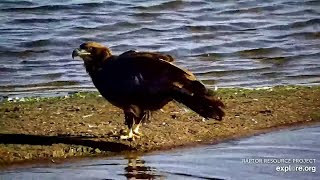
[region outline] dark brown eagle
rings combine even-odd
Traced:
[[[142,120],[147,118],[150,111],[159,110],[170,101],[174,100],[185,105],[200,115],[205,118],[213,118],[221,121],[224,114],[223,109],[224,105],[219,99],[215,98],[212,92],[208,89],[190,72],[180,68],[173,64],[174,59],[169,55],[150,52],[144,52],[128,51],[117,56],[113,55],[107,47],[95,42],[88,42],[80,45],[80,47],[74,50],[72,54],[73,58],[77,56],[83,59],[86,70],[91,77],[94,85],[98,89],[102,96],[112,104],[124,110],[125,122],[129,129],[128,134],[120,136],[121,139],[135,140],[133,139],[140,136],[139,130]],[[133,129],[134,123],[137,126]]]

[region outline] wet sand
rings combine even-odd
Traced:
[[[160,111],[153,112],[151,120],[140,128],[144,136],[134,142],[119,140],[118,137],[125,128],[123,114],[121,110],[111,105],[97,93],[78,93],[65,97],[43,98],[33,98],[21,99],[16,102],[0,102],[0,166],[4,167],[8,165],[24,162],[36,162],[40,160],[55,162],[59,162],[66,158],[75,157],[101,156],[109,156],[116,155],[130,151],[147,152],[158,150],[166,150],[179,147],[186,147],[211,143],[215,143],[230,139],[253,135],[283,128],[320,123],[320,86],[306,87],[298,87],[286,86],[269,89],[252,90],[244,89],[219,89],[216,94],[226,103],[226,116],[223,121],[205,120],[183,106],[173,102],[168,104]]]

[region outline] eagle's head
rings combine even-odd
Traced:
[[[74,49],[74,50],[72,53],[72,58],[79,57],[86,63],[98,63],[102,62],[106,59],[112,55],[110,50],[106,47],[99,43],[95,42],[87,42],[82,44],[81,44],[79,48]]]

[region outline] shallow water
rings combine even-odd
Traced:
[[[212,87],[215,80],[218,86],[227,87],[249,87],[270,86],[284,84],[294,84],[313,85],[320,84],[320,0],[280,0],[268,1],[262,0],[254,1],[248,0],[234,1],[230,0],[209,2],[204,0],[158,0],[150,2],[145,0],[119,1],[94,0],[90,1],[78,0],[58,0],[54,1],[44,0],[1,0],[0,5],[0,95],[7,96],[51,95],[72,92],[82,90],[95,90],[80,61],[72,60],[71,51],[85,41],[98,41],[110,47],[115,54],[132,49],[143,51],[157,51],[170,54],[177,58],[177,64],[189,69],[208,85]]]
[[[219,144],[189,149],[178,150],[167,152],[142,155],[130,154],[124,157],[120,157],[95,159],[57,165],[36,165],[29,167],[8,170],[0,172],[0,179],[102,179],[128,179],[132,178],[141,179],[253,179],[267,179],[292,179],[315,180],[319,178],[320,158],[320,142],[318,138],[320,134],[320,126],[316,126],[297,130],[285,130],[278,132],[270,133],[243,139],[231,141]],[[277,170],[278,165],[280,170],[282,166],[286,172]],[[295,169],[299,170],[300,166],[303,171],[294,171]],[[278,163],[282,160],[287,163]],[[308,159],[308,161],[303,160]]]

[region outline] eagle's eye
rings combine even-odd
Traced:
[[[81,47],[80,45],[80,48],[86,50],[87,51],[91,51],[92,49],[92,47],[87,45]]]

